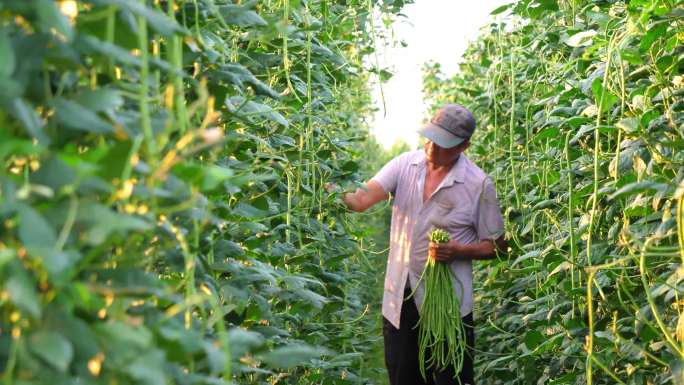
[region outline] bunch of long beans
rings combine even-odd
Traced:
[[[418,323],[419,331],[419,359],[421,375],[426,379],[426,367],[438,370],[452,366],[457,374],[461,371],[465,352],[465,332],[460,313],[460,301],[455,292],[452,283],[452,277],[460,283],[450,270],[446,263],[437,263],[434,258],[428,257],[425,268],[421,276],[421,281],[424,280],[425,292]],[[448,243],[450,234],[440,229],[435,229],[429,235],[430,241],[437,243]]]

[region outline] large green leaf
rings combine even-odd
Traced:
[[[75,33],[68,20],[65,15],[63,15],[57,7],[57,3],[51,0],[35,0],[35,6],[40,24],[44,31],[58,33],[68,41],[72,40]]]
[[[165,360],[164,353],[159,350],[152,350],[138,357],[127,367],[126,371],[138,384],[155,385],[167,385],[167,372],[164,364]]]
[[[135,0],[94,0],[95,3],[105,4],[109,4],[121,7],[128,10],[133,13],[146,19],[146,20],[156,31],[165,36],[171,36],[177,33],[187,33],[186,29],[177,23],[177,21],[169,17],[159,10],[146,5],[145,4]]]
[[[256,12],[238,4],[227,4],[219,7],[221,14],[226,22],[229,24],[237,25],[242,27],[257,26],[266,26],[267,22],[260,16]]]
[[[241,96],[235,96],[225,100],[225,104],[229,111],[253,122],[254,117],[271,120],[280,124],[287,128],[289,125],[288,121],[279,113],[275,111],[269,106],[248,100]]]
[[[596,105],[600,109],[600,113],[602,113],[610,110],[615,103],[619,100],[619,97],[614,94],[609,90],[605,88],[602,84],[603,80],[599,78],[595,78],[592,83],[592,89]]]
[[[220,71],[215,74],[239,87],[242,87],[245,83],[253,86],[256,92],[276,99],[280,96],[278,93],[261,81],[256,78],[248,69],[241,65],[237,64],[225,64],[220,67]]]
[[[5,287],[11,300],[16,307],[26,312],[37,319],[42,313],[42,308],[39,300],[34,281],[30,275],[23,268],[16,268],[11,270],[12,274],[5,283]]]
[[[24,127],[29,134],[43,144],[48,144],[50,141],[47,135],[43,131],[44,124],[40,118],[36,113],[32,105],[28,102],[20,98],[16,98],[11,103],[11,107],[10,111],[15,117]]]
[[[40,331],[30,336],[29,341],[29,346],[32,352],[56,369],[62,372],[66,371],[73,357],[73,347],[67,338],[58,333],[47,331]]]
[[[85,238],[88,243],[92,245],[96,245],[105,241],[111,233],[125,234],[130,231],[141,231],[151,228],[151,224],[141,218],[113,211],[100,204],[94,203],[84,203],[79,206],[77,219],[81,222],[88,225]]]
[[[0,77],[9,77],[13,74],[16,64],[16,60],[13,48],[11,44],[11,41],[5,30],[0,30]]]
[[[581,31],[574,34],[563,39],[564,43],[572,47],[584,47],[589,46],[593,44],[593,39],[598,33],[594,30],[589,30],[585,31]]]
[[[241,329],[243,328],[233,328],[228,333],[228,338],[231,348],[231,354],[234,359],[238,359],[254,349],[263,345],[265,341],[263,336],[257,332]]]
[[[299,366],[305,366],[310,364],[312,359],[317,358],[324,354],[325,354],[325,349],[317,348],[307,345],[298,343],[294,343],[280,347],[279,347],[272,351],[263,355],[262,360],[270,367],[287,369]]]
[[[106,111],[112,111],[123,105],[124,101],[119,90],[107,88],[99,88],[94,90],[85,90],[81,92],[76,96],[75,101],[84,107],[93,111],[101,112]]]
[[[19,237],[24,245],[28,247],[50,248],[54,247],[57,241],[57,233],[50,223],[36,210],[28,206],[21,206],[19,210],[20,222],[18,231]]]
[[[669,185],[669,184],[650,181],[641,181],[627,184],[619,189],[613,193],[607,198],[614,199],[623,195],[632,195],[641,192],[649,190],[660,191],[668,191],[673,190],[673,186]]]
[[[55,111],[55,117],[58,122],[67,127],[83,131],[104,134],[112,132],[113,128],[110,123],[98,116],[96,112],[74,101],[62,98],[57,98],[52,101]]]

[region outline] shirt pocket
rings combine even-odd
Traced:
[[[473,223],[470,211],[469,212],[468,207],[458,206],[448,201],[436,201],[435,209],[431,215],[430,222],[432,226],[438,228],[454,230],[465,227],[471,227]]]

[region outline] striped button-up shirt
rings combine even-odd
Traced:
[[[504,225],[493,182],[486,174],[462,153],[441,183],[427,201],[423,203],[423,192],[427,166],[427,161],[423,150],[405,153],[393,159],[380,170],[372,179],[380,184],[386,192],[393,196],[389,254],[385,279],[382,311],[385,318],[399,329],[404,289],[408,277],[412,290],[416,289],[414,299],[419,310],[423,299],[423,285],[415,289],[427,259],[429,242],[428,234],[432,228],[445,229],[452,239],[462,243],[475,243],[485,239],[495,240],[504,233]],[[470,314],[473,306],[472,263],[471,259],[457,259],[450,263],[450,269],[461,284],[454,284],[455,293],[461,300],[461,317]]]

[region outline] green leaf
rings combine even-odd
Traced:
[[[620,57],[625,60],[631,64],[636,65],[641,65],[645,63],[638,49],[630,47],[626,47],[620,50]]]
[[[30,180],[32,183],[46,186],[57,192],[63,187],[72,184],[76,182],[76,173],[73,168],[68,165],[60,156],[52,155],[41,161],[40,168],[34,173],[30,175]]]
[[[639,130],[639,119],[638,119],[634,117],[628,117],[630,118],[625,118],[619,121],[615,126],[627,133],[631,133],[635,132]]]
[[[70,341],[73,347],[74,353],[73,361],[77,364],[84,359],[90,359],[101,351],[97,337],[93,332],[89,324],[85,321],[71,314],[73,308],[67,309],[59,309],[55,307],[50,307],[46,310],[44,327],[50,330],[57,331]],[[105,306],[103,300],[99,308]]]
[[[38,212],[29,206],[21,206],[19,210],[20,222],[18,231],[20,240],[27,247],[50,248],[54,247],[57,241],[57,236],[55,231],[43,216]]]
[[[232,170],[218,165],[211,165],[202,167],[203,174],[203,178],[200,187],[202,191],[207,191],[212,190],[219,186],[223,182],[229,179],[233,174]]]
[[[275,99],[279,98],[279,94],[264,83],[256,78],[248,69],[241,65],[237,64],[227,64],[220,66],[221,70],[216,74],[241,88],[246,83],[252,85],[257,93],[265,95]]]
[[[29,347],[33,354],[39,357],[52,366],[61,372],[65,373],[73,357],[73,348],[69,340],[60,334],[55,332],[45,331],[40,331],[30,336]]]
[[[66,16],[62,14],[57,7],[57,2],[50,0],[36,0],[35,7],[38,17],[39,23],[45,32],[49,32],[53,31],[60,34],[62,36],[69,42],[73,40],[74,32]]]
[[[354,352],[350,353],[347,353],[336,355],[330,359],[329,363],[331,364],[349,366],[356,360],[360,360],[364,358],[364,353],[358,352]]]
[[[269,367],[287,369],[297,366],[302,366],[310,363],[311,360],[325,354],[325,350],[307,345],[303,344],[295,343],[283,346],[263,355],[262,359]]]
[[[55,98],[52,102],[55,112],[55,117],[57,121],[65,126],[78,130],[102,134],[109,133],[113,131],[112,125],[100,117],[93,111],[74,101],[61,98]]]
[[[289,126],[288,121],[279,113],[275,111],[269,106],[248,100],[241,96],[235,96],[225,100],[225,104],[229,111],[251,121],[251,117],[257,117],[274,121],[285,127]]]
[[[240,247],[240,245],[232,241],[223,239],[218,239],[220,240],[215,241],[213,245],[214,249],[214,253],[215,257],[219,258],[224,259],[228,257],[240,257],[245,255],[245,251]]]
[[[188,34],[187,30],[176,22],[176,20],[170,18],[165,14],[157,9],[151,8],[140,2],[135,0],[97,0],[100,3],[116,5],[126,9],[133,13],[146,19],[153,29],[162,35],[167,36],[171,36],[177,33]]]
[[[228,4],[220,7],[220,12],[227,24],[237,25],[242,27],[257,26],[266,26],[267,22],[254,11],[250,10],[243,6],[235,4]]]
[[[593,44],[593,37],[597,35],[597,32],[594,30],[589,30],[576,33],[563,39],[564,43],[571,47],[585,47],[589,46]]]
[[[93,90],[90,89],[80,92],[74,100],[82,106],[91,110],[100,112],[107,111],[112,111],[123,105],[124,101],[119,91],[117,90],[105,88],[100,88]]]
[[[142,63],[139,58],[133,55],[125,49],[114,44],[100,40],[92,35],[79,36],[75,45],[83,50],[83,51],[91,53],[95,52],[103,55],[109,59],[119,63],[140,67]]]
[[[681,360],[677,358],[673,358],[670,362],[670,368],[672,375],[672,383],[675,385],[684,385],[684,365]]]
[[[491,12],[490,11],[490,15],[497,15],[502,13],[510,8],[515,3],[510,3],[498,7]]]
[[[534,136],[533,141],[538,143],[548,138],[558,137],[560,131],[558,127],[552,126],[553,127],[548,127],[544,129],[538,133]]]
[[[661,37],[665,34],[668,26],[667,24],[660,22],[656,26],[652,26],[640,41],[639,48],[642,52],[648,52],[648,51],[656,40]]]
[[[16,258],[16,250],[9,248],[5,248],[7,249],[1,249],[0,252],[0,269],[1,269],[9,262]]]
[[[10,298],[16,307],[26,312],[35,318],[39,318],[42,312],[39,300],[33,279],[23,268],[20,267],[12,270],[12,274],[5,284],[5,286]]]
[[[126,371],[131,377],[135,379],[137,384],[158,385],[168,385],[166,373],[165,360],[164,352],[155,349],[140,356],[135,359],[132,364],[127,367]]]
[[[610,21],[611,19],[610,15],[604,12],[598,11],[595,12],[587,9],[586,14],[587,18],[591,20],[593,24],[594,23],[598,24],[601,30],[604,30]]]
[[[263,345],[265,341],[263,336],[256,332],[246,330],[242,328],[233,328],[228,331],[228,339],[231,352],[233,359],[238,359],[254,349]]]
[[[602,79],[598,77],[593,80],[592,85],[592,89],[595,101],[597,108],[600,108],[600,112],[602,113],[609,110],[620,98],[603,87]]]
[[[127,347],[127,349],[145,349],[149,347],[153,340],[153,335],[146,327],[134,327],[123,322],[119,321],[111,321],[105,323],[97,324],[95,327],[96,331],[102,339],[116,341],[117,347]]]
[[[525,334],[524,340],[525,344],[528,349],[533,350],[539,345],[539,343],[545,340],[545,337],[537,330],[534,329],[529,331]]]
[[[539,19],[550,11],[554,11],[558,9],[558,4],[556,0],[534,0],[530,1],[522,1],[516,4],[514,10],[515,13],[531,19]]]
[[[665,191],[674,190],[672,186],[668,184],[649,181],[642,181],[640,182],[635,182],[627,184],[610,195],[607,199],[611,200],[626,194],[631,195],[648,190],[655,191],[660,191],[667,192]]]
[[[97,245],[105,241],[111,233],[120,233],[124,234],[130,231],[142,231],[151,228],[151,224],[140,218],[120,213],[113,211],[102,205],[95,203],[86,203],[79,206],[77,218],[80,223],[88,224],[89,226],[86,232],[86,241],[92,245]]]
[[[673,55],[665,55],[667,56],[662,56],[657,59],[656,62],[656,66],[659,71],[663,73],[667,73],[672,71],[672,70],[678,62]]]
[[[583,136],[588,132],[592,132],[597,128],[593,125],[589,124],[585,125],[582,125],[580,128],[570,141],[570,145],[575,143]]]
[[[13,48],[9,37],[7,34],[6,30],[2,29],[4,30],[0,30],[0,76],[11,77],[15,69],[16,60]]]
[[[240,202],[233,208],[232,213],[241,217],[246,218],[261,218],[269,214],[266,210],[261,210],[249,204],[242,202]]]
[[[527,260],[527,259],[536,258],[540,256],[542,252],[541,250],[533,250],[531,251],[526,253],[520,256],[511,264],[511,268],[515,266],[521,262]]]
[[[20,121],[29,134],[43,144],[49,144],[50,141],[48,137],[44,134],[43,129],[44,124],[34,109],[32,105],[20,98],[15,98],[11,104],[10,112],[16,119]]]
[[[327,298],[319,294],[307,289],[300,288],[294,290],[294,294],[302,300],[309,303],[318,309],[321,309],[325,304],[329,302]]]

